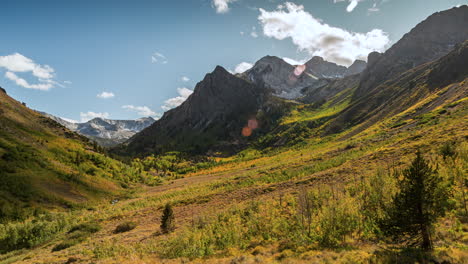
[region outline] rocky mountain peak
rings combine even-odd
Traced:
[[[4,88],[0,87],[0,92],[2,92],[6,94],[7,94],[6,90]]]
[[[376,88],[380,83],[421,64],[435,60],[449,53],[457,44],[462,42],[468,38],[468,6],[461,6],[444,11],[435,13],[419,24],[408,33],[399,41],[383,54],[371,53],[369,56],[369,64],[373,67],[367,67],[363,73],[360,86],[355,95],[358,97],[362,96],[369,91]]]

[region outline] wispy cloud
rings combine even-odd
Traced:
[[[103,118],[108,119],[110,115],[106,112],[102,113],[98,113],[90,111],[83,113],[82,111],[80,114],[80,118],[83,123],[93,119],[96,118]]]
[[[103,99],[107,99],[115,97],[115,94],[111,92],[103,92],[99,94],[97,94],[97,97]]]
[[[4,56],[0,56],[0,68],[5,68],[7,71],[5,75],[6,78],[15,82],[19,86],[30,89],[34,89],[41,90],[45,91],[50,89],[57,85],[62,86],[54,80],[55,74],[55,70],[48,65],[42,65],[35,63],[32,59],[28,58],[23,55],[19,53],[15,53],[10,55]],[[30,84],[24,79],[18,76],[16,73],[28,73],[28,72],[32,74],[32,76],[38,79],[39,84]]]
[[[151,57],[151,61],[152,63],[156,63],[167,64],[168,62],[167,58],[166,57],[166,56],[161,53],[157,52],[154,52]]]
[[[295,45],[302,51],[307,51],[311,56],[322,56],[325,60],[348,66],[352,64],[357,59],[366,60],[369,53],[375,51],[383,52],[389,43],[388,34],[379,29],[375,29],[366,33],[359,33],[351,32],[341,28],[331,26],[314,17],[309,13],[305,11],[303,6],[288,2],[283,7],[271,12],[261,9],[258,19],[263,27],[263,32],[265,36],[282,40],[290,38]]]
[[[177,91],[179,95],[173,98],[171,98],[165,101],[163,106],[161,106],[162,109],[166,111],[176,107],[182,104],[193,92],[194,91],[187,88],[183,87],[181,88],[177,88]]]
[[[258,33],[256,31],[256,27],[255,26],[253,27],[252,28],[251,34],[250,32],[251,37],[256,38],[258,37]]]
[[[190,80],[191,79],[185,76],[184,76],[180,78],[182,79],[181,80],[184,82],[189,82]]]
[[[25,79],[18,77],[15,73],[8,71],[5,73],[5,77],[10,80],[15,82],[18,86],[21,86],[28,89],[32,89],[46,91],[50,89],[54,86],[53,83],[48,82],[36,84],[29,84]]]
[[[126,109],[130,111],[136,112],[138,115],[147,117],[150,116],[159,116],[159,114],[151,110],[149,107],[145,106],[123,105],[125,106],[122,106],[123,109]]]
[[[228,12],[230,8],[229,9],[229,4],[238,0],[212,0],[212,5],[214,9],[215,7],[216,12],[220,14],[226,13]]]

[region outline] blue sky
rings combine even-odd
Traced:
[[[344,65],[373,49],[383,51],[430,14],[462,4],[468,4],[468,0],[306,0],[299,1],[255,0],[187,0],[169,1],[147,0],[86,0],[74,1],[52,0],[2,0],[0,22],[2,26],[2,37],[0,41],[0,85],[17,100],[26,102],[31,108],[78,121],[100,116],[116,119],[134,119],[150,114],[156,116],[183,101],[199,81],[218,64],[233,72],[241,62],[244,69],[265,55],[272,55],[289,58],[301,62],[317,55]],[[367,48],[353,46],[356,41],[371,43]],[[333,44],[338,38],[340,45]]]

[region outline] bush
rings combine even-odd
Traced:
[[[77,239],[73,239],[61,242],[61,243],[53,247],[52,252],[60,251],[71,247],[76,245],[84,241],[84,238],[75,238]]]
[[[160,226],[163,233],[169,233],[175,230],[175,219],[172,207],[169,203],[165,205],[165,206],[161,220],[161,224]]]
[[[126,222],[119,225],[118,225],[114,231],[115,234],[120,233],[127,232],[132,230],[136,228],[137,224],[134,222]]]
[[[76,231],[80,231],[86,233],[95,233],[101,230],[101,226],[99,224],[95,223],[85,223],[74,226],[70,229],[68,233],[72,233]]]

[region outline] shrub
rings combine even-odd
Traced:
[[[84,238],[74,238],[76,239],[72,239],[64,241],[58,244],[52,248],[52,252],[60,251],[71,247],[76,245],[84,241]]]
[[[175,228],[175,219],[172,207],[169,203],[165,205],[163,213],[161,220],[161,224],[160,226],[163,233],[168,233],[172,232]]]
[[[68,234],[72,233],[76,231],[80,231],[86,233],[95,233],[101,230],[101,226],[99,224],[95,223],[84,223],[72,227],[69,231]]]
[[[114,231],[115,234],[120,233],[127,232],[132,230],[136,228],[137,224],[134,222],[126,222],[119,225],[118,225]]]

